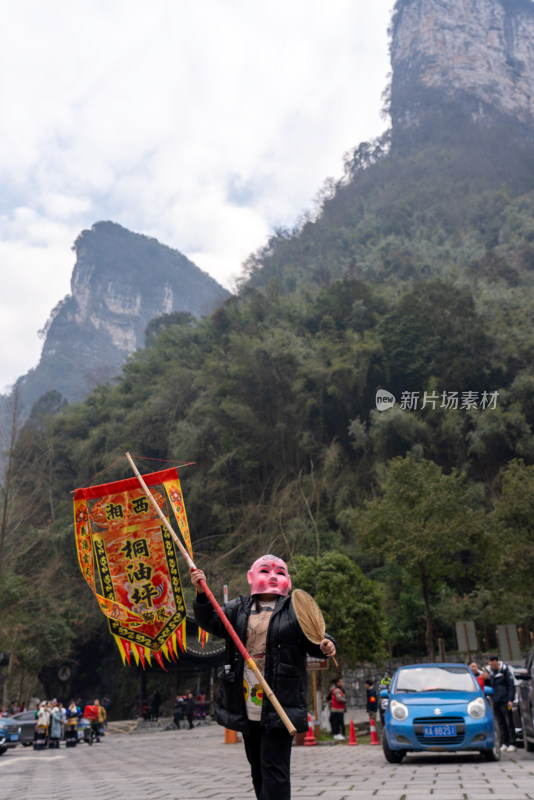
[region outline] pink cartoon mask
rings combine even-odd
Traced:
[[[260,594],[275,594],[287,596],[291,588],[291,581],[286,564],[282,559],[272,555],[264,555],[255,561],[248,572],[247,577],[251,591],[251,595]]]

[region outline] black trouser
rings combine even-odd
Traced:
[[[512,712],[508,708],[507,701],[493,702],[493,708],[494,714],[500,729],[502,743],[506,745],[515,745],[515,728],[513,722]]]
[[[330,720],[333,735],[336,735],[340,733],[345,737],[344,711],[331,711]]]
[[[186,716],[189,724],[189,729],[193,729],[193,720],[194,712],[188,712]]]
[[[258,800],[290,800],[291,793],[290,778],[290,764],[293,740],[285,728],[268,730],[258,722],[249,722],[249,733],[243,735],[246,754],[251,767],[251,773],[254,789]]]

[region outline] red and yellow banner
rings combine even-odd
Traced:
[[[74,497],[75,534],[79,562],[82,573],[98,600],[101,609],[108,618],[110,630],[115,637],[124,661],[130,664],[132,653],[137,664],[150,663],[152,654],[163,667],[162,654],[173,661],[178,655],[178,648],[185,651],[185,625],[186,611],[174,542],[171,535],[156,513],[137,478],[124,480],[76,490]],[[188,524],[177,469],[172,468],[143,476],[145,483],[165,516],[170,520],[171,509],[191,557],[192,551]]]

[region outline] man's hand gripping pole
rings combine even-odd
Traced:
[[[296,733],[296,729],[289,718],[254,661],[239,638],[236,632],[204,580],[200,579],[199,584],[219,617],[226,630],[250,669],[253,671],[265,694],[279,715],[291,736]],[[178,547],[190,569],[197,569],[192,559],[154,498],[129,453],[125,453],[126,457],[141,486],[146,493],[148,499],[172,537]]]

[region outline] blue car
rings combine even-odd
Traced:
[[[13,748],[19,743],[20,733],[20,727],[18,723],[10,717],[0,717],[0,755],[3,755],[8,749]]]
[[[389,698],[382,733],[382,744],[385,757],[389,763],[400,763],[407,752],[428,752],[479,751],[487,761],[498,761],[500,757],[500,735],[486,694],[492,694],[493,690],[488,687],[483,691],[469,668],[461,664],[437,663],[403,666],[396,671],[389,689],[381,691],[380,695]]]

